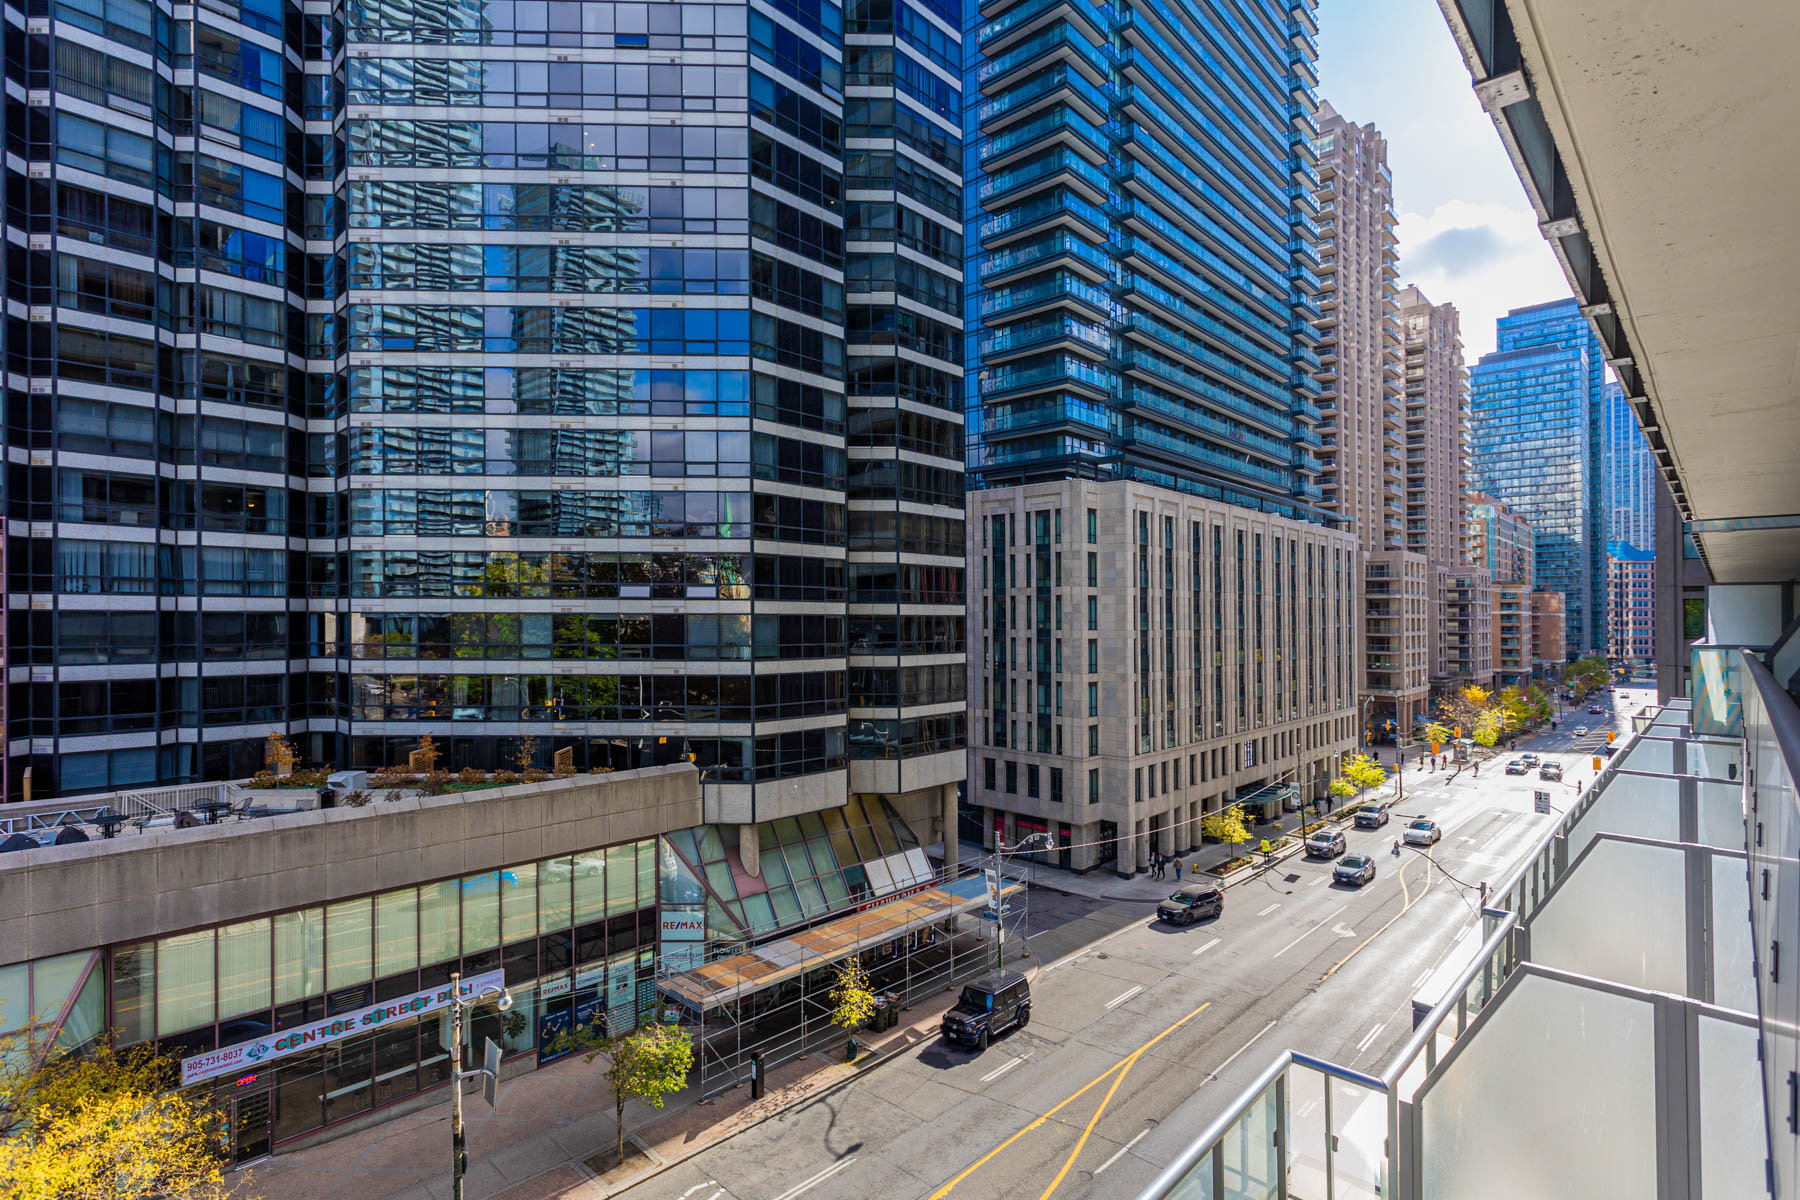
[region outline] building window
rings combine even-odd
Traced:
[[[1005,764],[1005,793],[1010,794],[1017,794],[1018,788],[1018,780],[1017,763],[1008,760]]]
[[[1086,525],[1087,543],[1092,545],[1098,543],[1097,530],[1097,510],[1089,509],[1086,512]]]
[[[991,792],[996,789],[996,760],[987,757],[984,761],[984,783],[985,789]]]
[[[1087,687],[1088,693],[1088,715],[1096,718],[1099,714],[1098,687],[1097,683],[1089,683]]]
[[[1100,754],[1100,731],[1098,725],[1091,725],[1087,727],[1088,745],[1088,754],[1091,756]]]
[[[1092,673],[1098,673],[1098,639],[1089,639],[1087,643],[1087,672]]]
[[[1086,555],[1087,563],[1087,587],[1092,588],[1098,587],[1097,553],[1090,550]]]
[[[1050,802],[1060,804],[1064,799],[1064,788],[1063,771],[1059,768],[1050,768]]]
[[[1033,798],[1040,798],[1040,768],[1034,764],[1027,766],[1027,796]]]
[[[1098,598],[1090,595],[1087,599],[1087,630],[1096,632],[1098,628]]]
[[[1088,804],[1097,804],[1100,798],[1099,777],[1100,773],[1097,768],[1088,770]]]

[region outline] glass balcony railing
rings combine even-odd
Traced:
[[[1524,1196],[1767,1197],[1792,1195],[1800,1172],[1791,1029],[1800,983],[1775,962],[1792,922],[1791,864],[1800,858],[1800,711],[1756,655],[1741,648],[1707,647],[1715,695],[1634,714],[1633,729],[1585,790],[1549,789],[1556,816],[1517,866],[1484,896],[1477,936],[1421,981],[1414,992],[1412,1033],[1385,1066],[1366,1073],[1292,1050],[1279,1055],[1170,1164],[1139,1198],[1407,1197],[1437,1200],[1506,1200]],[[1723,717],[1726,680],[1738,702],[1740,736],[1707,736],[1700,725]]]
[[[1105,136],[1097,126],[1067,106],[1059,105],[1001,135],[984,139],[980,155],[983,165],[1061,133],[1073,134],[1091,146],[1104,158],[1110,153]]]
[[[1126,381],[1121,386],[1121,399],[1128,403],[1169,417],[1222,438],[1240,442],[1278,461],[1285,461],[1289,454],[1279,439],[1249,431],[1218,416],[1193,403],[1185,403],[1136,382]]]
[[[1109,278],[1113,271],[1113,262],[1106,253],[1065,232],[1057,232],[1039,240],[989,253],[980,260],[980,275],[983,280],[1026,269],[1063,257],[1077,258]]]
[[[981,25],[977,31],[975,42],[987,53],[987,47],[1013,30],[1030,23],[1043,14],[1068,4],[1070,0],[1028,0],[1027,3],[1017,5],[1002,15]],[[1079,12],[1080,6],[1070,5]]]
[[[1103,403],[1070,396],[1061,396],[1050,400],[1000,406],[988,409],[984,416],[984,433],[1001,436],[1071,424],[1086,426],[1097,436],[1111,437],[1119,432],[1119,416]]]
[[[1074,215],[1103,235],[1109,228],[1109,219],[1102,209],[1065,188],[1058,188],[992,215],[981,222],[978,233],[984,245],[1018,231],[1064,214]]]
[[[978,121],[984,127],[996,123],[1014,110],[1024,107],[1056,90],[1066,88],[1086,101],[1100,114],[1108,113],[1109,103],[1105,93],[1077,72],[1066,66],[1057,66],[1049,71],[1035,75],[1026,81],[986,100],[978,109]]]
[[[1116,378],[1112,372],[1081,359],[1066,355],[1057,355],[1046,361],[1029,361],[985,369],[978,375],[978,387],[983,398],[1021,389],[1055,387],[1070,383],[1077,383],[1110,395]]]
[[[978,190],[979,199],[984,203],[990,199],[1028,185],[1035,181],[1065,172],[1075,175],[1094,187],[1098,193],[1105,195],[1108,191],[1108,184],[1103,172],[1069,149],[1054,149],[996,175],[991,175],[984,179]]]
[[[983,62],[977,72],[977,85],[984,85],[1035,61],[1054,55],[1069,55],[1084,62],[1102,79],[1107,78],[1111,71],[1110,55],[1106,50],[1066,21],[1059,21],[999,56]]]
[[[1104,315],[1112,315],[1113,303],[1107,291],[1077,276],[1059,273],[1051,278],[1028,284],[1004,286],[985,291],[982,295],[982,320],[995,320],[1011,312],[1027,309],[1064,298],[1080,302]]]
[[[1042,320],[1027,321],[982,335],[978,343],[979,352],[984,359],[1014,353],[1034,346],[1050,344],[1066,340],[1079,341],[1104,354],[1112,350],[1112,335],[1102,323],[1080,321],[1068,315],[1061,315]]]

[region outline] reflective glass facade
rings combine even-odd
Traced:
[[[8,124],[9,317],[8,621],[10,794],[30,767],[37,796],[250,774],[275,728],[313,762],[378,767],[433,733],[452,768],[507,764],[524,736],[586,768],[693,760],[709,784],[709,816],[752,822],[772,802],[834,808],[853,790],[937,787],[961,779],[963,646],[959,13],[902,0],[519,4],[498,0],[216,3],[177,10],[144,0],[33,7],[6,69],[19,86]]]
[[[1607,520],[1606,535],[1608,542],[1624,542],[1639,550],[1650,551],[1654,545],[1654,512],[1657,483],[1656,461],[1638,421],[1620,386],[1609,381],[1604,389],[1604,443],[1602,452],[1604,505]]]
[[[1605,602],[1605,527],[1601,462],[1604,439],[1603,389],[1607,386],[1605,353],[1572,299],[1513,310],[1497,322],[1497,348],[1471,369],[1472,446],[1475,487],[1510,506],[1531,523],[1535,538],[1537,587],[1565,595],[1565,649],[1570,658],[1591,650],[1603,652],[1607,642]],[[1555,651],[1545,647],[1540,653],[1554,661]]]
[[[1319,520],[1318,458],[1317,251],[1313,4],[1133,1],[1101,8],[1030,0],[991,0],[971,8],[967,167],[970,471],[982,488],[1066,477],[1136,480],[1285,516]]]

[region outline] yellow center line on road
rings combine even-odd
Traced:
[[[955,1176],[931,1195],[929,1200],[941,1200],[965,1179],[1010,1147],[1028,1133],[1042,1126],[1051,1118],[1099,1084],[1117,1073],[1121,1079],[1139,1057],[1169,1035],[1211,1006],[1213,1002],[1207,1001],[1168,1026],[1129,1055],[1024,1127]],[[1058,1185],[1069,1167],[1066,1163],[1051,1190]],[[1116,1080],[1106,1097],[1109,1102],[1118,1085]],[[1094,1121],[1087,1127],[1091,1131]]]
[[[1321,976],[1320,983],[1327,981],[1340,969],[1378,937],[1406,914],[1416,901],[1411,897],[1405,881],[1405,873],[1412,860],[1408,859],[1399,869],[1398,877],[1403,893],[1403,905],[1401,910],[1392,918],[1342,958]],[[1432,859],[1430,855],[1426,853],[1427,871],[1426,886],[1420,897],[1430,890]]]

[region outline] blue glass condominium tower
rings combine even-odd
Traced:
[[[1355,631],[1342,610],[1357,577],[1354,544],[1318,506],[1318,336],[1313,5],[1133,0],[1100,9],[1056,0],[988,0],[969,12],[968,134],[968,364],[971,606],[982,611],[981,656],[970,677],[978,773],[969,789],[989,840],[1051,834],[1060,864],[1081,870],[1107,862],[1127,874],[1156,852],[1178,852],[1198,843],[1198,815],[1237,795],[1283,779],[1309,787],[1353,734]]]
[[[1530,522],[1535,534],[1537,587],[1565,595],[1565,653],[1572,657],[1607,646],[1605,523],[1603,504],[1604,389],[1607,385],[1604,351],[1572,299],[1512,310],[1497,322],[1497,350],[1481,358],[1470,373],[1474,480],[1477,490],[1506,503]]]
[[[757,0],[746,3],[230,2],[176,10],[138,0],[14,9],[8,92],[8,566],[11,792],[28,764],[40,794],[243,775],[261,765],[261,739],[278,729],[314,762],[380,766],[431,732],[453,765],[501,766],[527,736],[589,768],[693,760],[708,782],[708,820],[744,823],[841,805],[850,791],[943,798],[964,764],[958,14],[938,4]]]
[[[1633,410],[1619,385],[1609,380],[1604,389],[1603,499],[1607,543],[1623,542],[1638,550],[1651,551],[1654,545],[1654,514],[1657,483],[1656,461]]]

